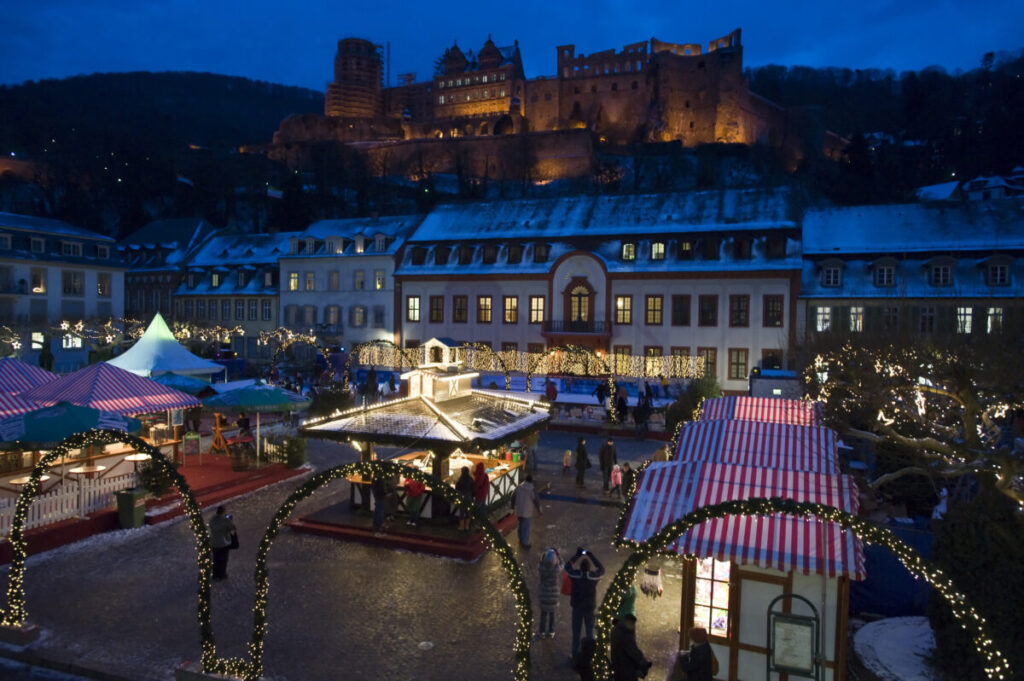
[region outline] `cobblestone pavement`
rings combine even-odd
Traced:
[[[516,618],[504,571],[491,551],[473,564],[284,531],[270,550],[269,627],[263,652],[266,677],[280,681],[443,679],[449,681],[510,678]],[[139,681],[171,679],[176,665],[199,656],[199,638],[196,611],[196,563],[192,536],[186,523],[178,521],[109,533],[30,558],[26,578],[29,619],[44,631],[29,650],[35,654]],[[587,474],[587,489],[579,493],[561,470],[562,451],[575,447],[577,434],[547,430],[539,440],[537,483],[550,483],[550,497],[542,499],[543,515],[534,520],[532,551],[520,550],[514,532],[507,537],[523,564],[532,594],[537,590],[537,565],[542,547],[557,546],[565,557],[584,544],[603,561],[610,576],[628,554],[609,545],[620,507],[603,494],[596,459],[601,439],[588,435],[588,447],[594,466]],[[231,555],[228,581],[213,583],[213,625],[220,656],[245,658],[252,628],[253,572],[256,548],[268,522],[289,493],[308,478],[304,476],[258,491],[228,505],[239,528],[241,548]],[[638,641],[655,666],[651,678],[664,677],[665,661],[676,640],[679,612],[679,569],[674,559],[663,559],[665,595],[658,600],[638,597]],[[569,668],[570,624],[567,597],[557,613],[556,638],[533,643],[533,678],[541,681],[578,678]],[[317,471],[354,460],[358,453],[344,445],[309,440],[310,463]],[[298,506],[295,516],[346,499],[349,485],[338,480]],[[662,442],[618,439],[619,461],[648,459]],[[6,589],[7,569],[0,573],[0,586]]]

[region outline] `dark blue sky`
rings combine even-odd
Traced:
[[[527,76],[554,75],[555,45],[575,43],[577,52],[589,53],[655,37],[669,42],[706,42],[741,26],[747,66],[770,64],[893,68],[898,71],[940,65],[950,70],[974,68],[986,51],[1017,51],[1024,47],[1024,2],[1017,0],[864,0],[857,2],[736,2],[710,3],[677,0],[634,4],[623,0],[486,2],[391,2],[222,0],[7,0],[0,5],[0,84],[99,72],[187,70],[213,72],[323,90],[332,75],[332,62],[338,38],[353,36],[391,44],[391,83],[402,72],[416,72],[418,81],[428,78],[434,61],[454,39],[464,48],[478,49],[490,33],[499,46],[519,40]]]

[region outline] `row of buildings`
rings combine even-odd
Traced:
[[[592,196],[440,205],[427,214],[317,221],[302,231],[252,235],[217,229],[200,220],[154,221],[120,243],[58,221],[0,213],[0,311],[14,333],[32,332],[23,349],[31,354],[49,333],[59,371],[87,361],[79,338],[59,331],[60,322],[124,316],[146,320],[156,312],[198,326],[244,327],[245,336],[233,338],[233,350],[249,361],[269,361],[271,349],[258,343],[259,332],[283,327],[312,331],[346,346],[377,339],[412,348],[433,337],[485,343],[493,349],[537,352],[559,345],[583,345],[611,358],[620,372],[661,371],[663,357],[700,357],[726,390],[744,392],[752,368],[793,367],[798,343],[811,334],[903,333],[929,335],[1020,334],[1024,324],[1024,203],[1021,199],[802,209],[790,191],[781,188],[642,195]]]

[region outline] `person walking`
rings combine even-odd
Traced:
[[[584,476],[587,469],[591,467],[586,448],[586,442],[584,438],[579,438],[576,453],[575,467],[576,469],[576,486],[580,488],[585,488],[585,483]]]
[[[471,475],[469,466],[464,466],[458,479],[456,485],[456,491],[470,504],[474,504],[475,489],[475,485]],[[456,513],[459,519],[458,530],[463,532],[469,531],[470,527],[471,518],[468,511],[460,508]]]
[[[622,464],[622,493],[624,498],[628,498],[628,496],[632,490],[635,478],[635,472],[628,461]]]
[[[490,488],[490,480],[484,466],[484,462],[477,462],[473,472],[474,492],[474,503],[478,512],[484,517],[487,518],[488,506],[487,500]]]
[[[405,494],[405,505],[411,518],[406,523],[413,527],[417,527],[424,500],[425,485],[418,480],[407,477],[404,482]]]
[[[572,464],[572,450],[566,449],[563,454],[562,465],[562,469],[563,475],[569,474]]]
[[[635,631],[636,619],[635,615],[627,614],[616,617],[610,636],[610,667],[615,681],[635,681],[646,676],[652,664],[644,655],[637,645]]]
[[[226,511],[226,507],[222,505],[217,507],[215,514],[209,522],[210,541],[213,551],[213,564],[212,579],[217,580],[227,579],[227,569],[229,554],[233,544],[237,545],[237,531],[231,517]]]
[[[530,538],[532,518],[535,510],[540,515],[541,509],[537,493],[533,483],[532,475],[527,474],[524,481],[517,487],[514,493],[514,507],[518,525],[518,536],[520,544],[524,549],[529,549],[531,545]]]
[[[606,381],[599,381],[592,394],[596,396],[597,401],[600,406],[604,407],[608,389]]]
[[[617,451],[612,438],[610,436],[599,451],[599,464],[602,472],[603,490],[605,493],[609,493],[609,485],[613,467],[617,464]]]
[[[571,586],[570,602],[572,613],[572,638],[571,655],[574,663],[578,660],[580,652],[581,628],[585,625],[587,638],[594,638],[594,633],[596,602],[596,586],[604,571],[604,567],[596,557],[581,546],[565,566],[565,571],[570,580]]]
[[[669,678],[684,678],[688,681],[711,681],[715,673],[716,661],[708,639],[706,630],[701,627],[694,627],[689,630],[690,650],[679,652]],[[685,671],[685,675],[678,673]]]
[[[625,386],[620,386],[619,392],[616,398],[615,403],[616,416],[620,423],[625,424],[628,413],[627,411],[628,407],[627,396]]]
[[[641,393],[638,397],[638,401],[633,413],[634,422],[636,435],[638,440],[642,440],[646,438],[647,422],[650,412],[649,402],[645,394]]]
[[[621,467],[616,463],[613,467],[610,477],[611,487],[610,494],[614,494],[618,498],[622,498],[622,486],[623,476]]]
[[[556,548],[548,548],[542,556],[539,566],[540,582],[539,593],[540,621],[538,639],[554,638],[554,618],[561,595],[560,586],[563,562],[559,553]]]

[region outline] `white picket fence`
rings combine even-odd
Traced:
[[[115,492],[133,487],[135,483],[134,474],[127,474],[102,478],[80,480],[66,479],[64,485],[59,485],[49,492],[36,496],[30,508],[26,521],[26,530],[89,514],[101,510],[113,507],[116,503]],[[16,497],[0,498],[0,537],[6,537],[10,531],[17,501]]]

